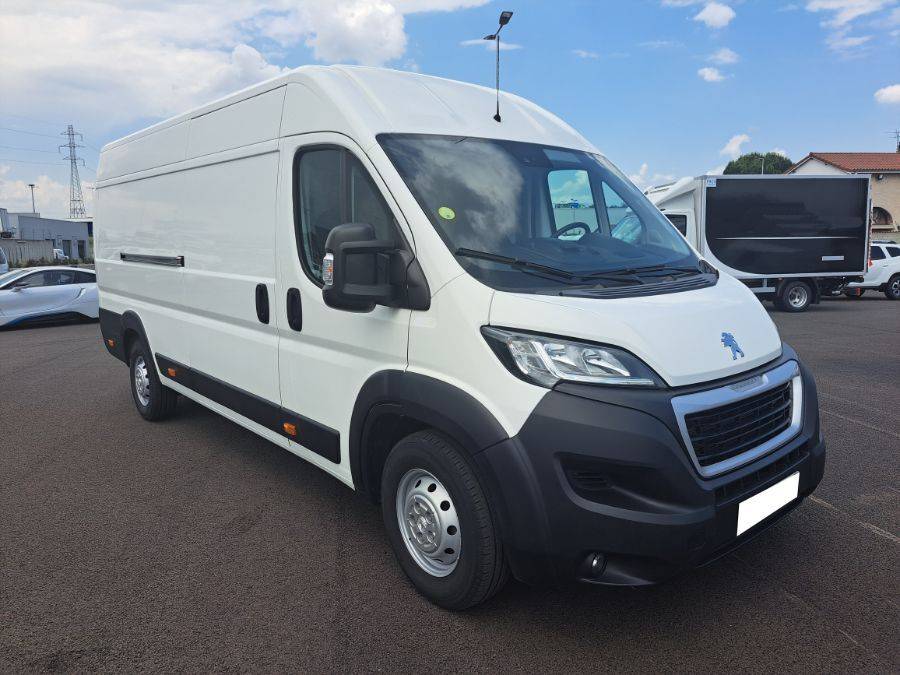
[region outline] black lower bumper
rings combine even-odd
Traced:
[[[786,514],[816,488],[824,473],[825,447],[820,435],[815,385],[809,373],[801,366],[803,385],[802,428],[794,438],[766,456],[730,472],[711,478],[701,478],[689,458],[671,408],[671,397],[685,390],[618,394],[580,387],[549,392],[517,435],[476,455],[491,495],[514,576],[529,583],[579,581],[614,585],[640,585],[657,583],[682,571],[709,563],[745,543]],[[799,498],[737,537],[738,503],[799,471]],[[788,347],[780,362],[797,356]],[[731,380],[740,382],[754,373],[745,373]],[[773,369],[777,362],[759,370]]]

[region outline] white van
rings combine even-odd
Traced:
[[[811,493],[823,475],[825,453],[813,380],[747,287],[703,261],[653,205],[588,141],[555,116],[514,95],[501,95],[502,122],[494,121],[494,91],[464,83],[377,68],[304,67],[117,141],[103,148],[96,197],[96,242],[103,339],[110,353],[129,365],[134,402],[143,418],[157,421],[175,412],[177,395],[186,396],[300,456],[381,504],[387,534],[404,572],[424,595],[446,608],[466,608],[491,597],[511,574],[526,582],[578,580],[611,585],[645,585],[709,562],[756,535]]]

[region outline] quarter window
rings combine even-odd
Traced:
[[[377,239],[398,240],[396,220],[365,168],[349,151],[340,148],[324,147],[301,151],[295,163],[295,201],[298,248],[302,264],[308,275],[318,284],[322,284],[322,265],[327,237],[336,226],[347,223],[366,223],[374,226]]]
[[[883,250],[879,247],[874,246],[870,248],[870,260],[880,260],[885,258]]]
[[[79,271],[75,273],[75,278],[74,283],[80,284],[89,283],[96,283],[96,278],[94,274],[86,272]]]

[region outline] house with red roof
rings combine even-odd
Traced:
[[[872,206],[871,223],[873,231],[890,232],[900,231],[900,146],[896,152],[812,152],[789,169],[786,173],[811,175],[846,174],[870,174]]]

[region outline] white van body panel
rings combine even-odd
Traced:
[[[654,369],[669,385],[674,387],[715,380],[755,368],[777,358],[781,352],[781,342],[776,327],[750,290],[730,276],[722,275],[715,286],[691,291],[625,299],[598,299],[517,294],[497,292],[491,308],[490,321],[492,325],[581,339],[626,348]],[[721,343],[723,331],[733,334],[745,354],[744,358],[733,359],[731,351]]]
[[[409,356],[409,370],[446,382],[466,392],[487,408],[511,437],[517,433],[547,390],[516,378],[501,363],[481,334],[481,328],[490,324],[491,304],[497,293],[466,274],[461,274],[432,297],[432,305],[429,311],[413,313],[410,329]]]

